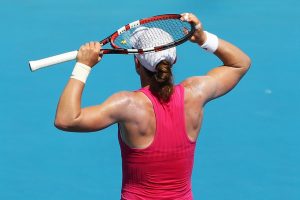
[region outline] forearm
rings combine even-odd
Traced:
[[[230,43],[224,40],[220,39],[219,40],[219,45],[217,49],[214,53],[223,63],[224,66],[230,67],[237,68],[242,71],[247,71],[247,70],[250,66],[251,62],[249,57],[241,50],[237,47]]]
[[[190,39],[190,41],[196,43],[203,48],[215,54],[224,64],[224,66],[238,68],[245,71],[249,68],[250,64],[250,58],[243,52],[238,48],[232,44],[221,39],[218,39],[218,37],[208,32],[204,31],[202,24],[197,17],[190,13],[184,13],[186,14],[182,14],[182,18],[181,19],[185,21],[193,22],[195,25],[196,30],[193,35]]]
[[[224,40],[220,39],[215,35],[205,31],[199,19],[194,15],[190,13],[183,14],[181,19],[186,21],[193,22],[195,25],[196,31],[190,39],[191,42],[195,43],[202,48],[214,54],[223,62],[222,66],[214,68],[208,72],[206,77],[201,80],[201,93],[205,96],[203,101],[207,102],[212,99],[216,98],[225,94],[235,87],[250,67],[251,62],[249,57],[241,50],[237,47],[230,43]]]
[[[197,40],[196,42],[203,48],[213,53],[223,62],[223,66],[236,68],[241,71],[245,71],[249,68],[250,64],[250,59],[244,52],[234,45],[224,40],[219,38],[215,35],[205,31],[200,31],[198,34]]]
[[[91,42],[84,45],[79,49],[77,57],[77,62],[73,70],[71,77],[64,90],[61,96],[58,104],[57,109],[55,120],[55,126],[60,129],[67,130],[71,130],[79,124],[80,124],[82,112],[81,105],[81,99],[84,86],[92,67],[100,61],[101,57],[99,56],[101,47],[100,43],[96,42]]]
[[[211,78],[213,78],[214,86],[214,89],[210,90],[213,92],[209,96],[209,100],[223,95],[232,90],[245,74],[248,70],[250,66],[251,62],[249,57],[241,50],[237,47],[230,43],[222,39],[218,39],[218,45],[214,53],[223,63],[223,65],[212,69],[206,74]]]
[[[60,98],[57,108],[55,120],[55,125],[60,128],[63,129],[67,129],[68,127],[73,125],[79,117],[81,113],[81,98],[84,87],[84,83],[78,80],[74,79],[71,78],[65,88]]]

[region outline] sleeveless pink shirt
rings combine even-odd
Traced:
[[[151,93],[147,87],[139,90],[145,94],[152,102],[156,118],[156,130],[153,142],[147,147],[143,149],[135,149],[129,147],[123,142],[119,130],[119,140],[122,158],[122,168],[123,174],[121,200],[157,200],[161,199],[180,200],[193,200],[191,188],[191,180],[194,158],[194,152],[196,143],[189,140],[186,132],[184,106],[184,88],[180,85],[174,86],[174,91],[168,103],[162,103]]]

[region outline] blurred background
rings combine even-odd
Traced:
[[[147,1],[132,0],[128,1],[117,1],[89,0],[83,1],[59,0],[0,0],[1,41],[0,120],[0,200],[74,200],[119,199],[121,187],[121,160],[117,138],[117,129],[115,125],[97,133],[66,133],[56,129],[53,125],[56,107],[60,95],[71,73],[75,62],[66,63],[32,73],[28,67],[28,60],[38,59],[76,49],[85,42],[103,39],[121,26],[138,19],[160,14],[191,12],[197,15],[207,30],[243,49],[252,59],[252,67],[240,83],[232,92],[210,103],[206,106],[203,126],[197,144],[192,182],[195,200],[201,199],[212,200],[296,200],[300,199],[300,147],[300,95],[299,74],[300,26],[298,20],[300,16],[300,2],[295,0],[277,1],[266,0],[256,1],[243,1],[235,0],[219,1],[197,0],[183,1],[179,0]],[[132,56],[108,55],[93,70],[87,82],[83,97],[83,106],[99,104],[115,92],[122,90],[134,90],[139,88],[139,79],[135,73]],[[177,84],[189,76],[200,75],[221,64],[215,56],[205,52],[192,43],[188,42],[177,48],[178,58],[174,71]]]

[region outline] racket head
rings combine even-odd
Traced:
[[[126,54],[140,54],[148,52],[155,52],[163,50],[174,47],[183,43],[189,39],[193,35],[195,31],[195,24],[179,19],[182,17],[180,14],[165,14],[142,19],[135,21],[124,26],[119,29],[114,33],[107,39],[103,40],[101,43],[105,44],[109,41],[113,49],[103,49],[103,53]],[[148,29],[143,37],[150,37],[149,41],[154,37],[159,40],[161,32],[165,32],[171,36],[172,40],[162,41],[154,43],[150,42],[143,46],[143,48],[135,48],[132,42],[132,38],[136,30],[142,27]]]

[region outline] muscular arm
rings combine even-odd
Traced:
[[[60,129],[67,131],[74,131],[78,132],[87,131],[94,131],[102,129],[112,124],[123,120],[124,118],[121,111],[125,111],[128,106],[130,101],[130,95],[128,92],[124,92],[118,93],[108,98],[105,102],[100,105],[85,108],[81,108],[81,98],[82,94],[85,84],[82,82],[73,78],[72,77],[67,84],[61,96],[58,104],[57,109],[55,120],[55,126]],[[101,47],[99,43],[88,43],[80,48],[77,58],[77,62],[93,67],[96,64],[102,59],[99,56],[99,54]]]
[[[228,92],[236,86],[240,80],[248,70],[250,66],[251,62],[249,57],[242,51],[238,48],[232,44],[221,39],[219,39],[219,46],[214,54],[223,62],[223,65],[219,67],[213,69],[206,74],[214,80],[211,80],[213,86],[211,94],[210,93],[209,98],[216,98],[223,95]]]
[[[115,94],[99,105],[94,106],[85,108],[81,108],[81,97],[84,85],[83,83],[77,80],[70,79],[62,95],[58,104],[56,116],[55,121],[55,126],[60,129],[67,131],[83,132],[87,132],[100,130],[109,126],[117,122],[123,121],[125,119],[124,112],[120,112],[127,109],[130,104],[131,96],[129,92],[122,92]]]
[[[219,45],[217,49],[214,53],[223,63],[223,65],[215,68],[208,72],[206,76],[198,77],[192,77],[185,82],[192,87],[194,92],[201,93],[204,103],[225,94],[234,88],[250,67],[251,62],[249,57],[241,50],[237,47],[230,43],[224,40],[219,39]],[[207,38],[205,34],[201,23],[194,15],[190,14],[189,21],[193,21],[195,24],[199,24],[200,28],[196,31],[194,35],[191,39],[191,41],[199,45],[203,45]]]
[[[84,87],[84,83],[75,79],[70,79],[63,92],[60,98],[57,108],[55,119],[55,126],[60,129],[67,130],[71,127],[74,126],[76,119],[78,119],[82,113],[81,112],[81,98]]]

